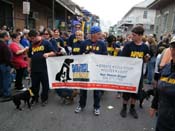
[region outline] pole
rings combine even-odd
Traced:
[[[29,14],[26,14],[26,29],[29,29]],[[30,2],[28,0],[25,1]]]
[[[54,30],[54,26],[55,16],[55,0],[52,0],[52,27]]]

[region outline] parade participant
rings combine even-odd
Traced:
[[[47,104],[48,96],[49,85],[48,78],[47,70],[46,59],[47,58],[55,55],[54,50],[50,43],[48,41],[44,40],[42,40],[41,36],[39,36],[38,32],[34,31],[36,30],[31,30],[28,35],[29,35],[30,39],[32,43],[32,45],[29,49],[28,55],[29,57],[29,65],[28,69],[30,73],[31,71],[32,88],[33,94],[34,92],[35,100],[37,103],[38,101],[39,95],[40,83],[41,81],[42,86],[41,99],[43,107],[44,106]]]
[[[51,43],[50,44],[53,48],[55,52],[59,52],[59,51],[56,40],[52,38],[52,36],[53,34],[51,29],[44,29],[43,34],[44,41],[45,40],[49,42],[47,43]]]
[[[80,55],[84,53],[84,48],[85,46],[83,45],[84,37],[84,33],[81,31],[76,31],[75,33],[77,41],[78,42],[73,43],[72,48],[72,55]],[[67,94],[67,97],[61,97],[64,99],[62,99],[65,104],[67,104],[72,103],[74,98],[72,97],[70,97],[74,95],[73,93],[77,92],[76,90],[68,89],[57,89],[56,91],[59,96],[61,96],[61,94]]]
[[[4,40],[8,38],[4,38],[6,37],[10,38],[10,37],[6,35],[8,35],[6,31],[4,32],[5,31],[1,32],[0,33],[0,97],[4,97],[5,99],[10,97],[11,93],[10,91],[11,83],[11,77],[10,73],[11,69],[11,60],[12,56],[11,52],[9,48],[5,42]]]
[[[153,117],[158,108],[158,117],[156,127],[156,131],[175,131],[175,100],[174,102],[175,96],[175,38],[174,36],[170,42],[170,48],[172,60],[167,64],[165,65],[161,72],[161,76],[159,81],[158,84],[157,92],[152,102],[152,104],[149,112],[151,117]]]
[[[59,46],[64,47],[64,42],[62,38],[60,37],[60,33],[58,29],[54,29],[53,31],[54,33],[53,37],[56,41],[57,42],[57,46],[59,47],[61,47]]]
[[[132,29],[132,40],[134,40],[130,42],[125,45],[122,51],[122,56],[128,57],[139,58],[144,60],[144,62],[147,62],[150,56],[149,55],[149,50],[147,45],[142,42],[142,38],[144,31],[143,27],[141,26],[137,26]],[[135,109],[136,98],[137,99],[138,99],[139,93],[123,93],[123,106],[121,111],[120,114],[122,117],[126,117],[127,115],[127,105],[130,98],[131,105],[130,106],[130,113],[136,120],[138,117],[138,115]],[[139,86],[138,92],[142,89],[143,85],[143,65],[142,67],[142,72],[140,81]]]
[[[63,44],[66,51],[67,55],[70,55],[72,51],[70,50],[72,50],[71,47],[68,46],[68,42],[69,44],[68,40],[69,36],[67,32],[62,32],[61,38],[63,39],[64,44]]]
[[[68,40],[69,43],[68,43],[71,48],[72,46],[72,44],[76,42],[76,40],[77,42],[76,37],[74,32],[72,35],[71,34]],[[74,26],[75,28],[75,32],[79,30],[81,30],[81,23],[77,21]]]
[[[83,54],[85,50],[84,49],[85,45],[83,44],[84,38],[84,33],[81,31],[76,31],[75,34],[77,41],[78,42],[73,43],[72,48],[72,55],[76,55]]]
[[[104,42],[99,40],[101,37],[101,30],[98,26],[94,26],[92,27],[91,27],[90,31],[91,35],[91,39],[87,40],[86,39],[83,43],[85,46],[85,52],[86,54],[91,53],[98,54],[107,55],[107,50],[106,46]],[[75,109],[75,113],[79,113],[80,112],[84,109],[86,105],[87,95],[87,90],[80,90],[80,95],[79,106]],[[101,91],[97,90],[94,90],[94,115],[96,115],[96,116],[100,115],[100,101]]]
[[[12,63],[16,71],[16,75],[15,88],[18,90],[25,91],[26,89],[25,87],[24,89],[22,82],[24,74],[24,72],[27,68],[28,64],[26,58],[27,52],[29,48],[30,47],[23,48],[21,44],[20,46],[20,35],[15,33],[11,35],[12,41],[9,46],[11,50],[13,55],[12,59]]]

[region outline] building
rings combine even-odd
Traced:
[[[25,8],[23,10],[23,0],[0,0],[0,26],[1,28],[4,24],[5,25],[14,30],[18,28],[22,29],[26,27],[32,29],[32,28],[36,29],[40,29],[41,27],[60,28],[64,30],[67,30],[68,19],[74,16],[75,14],[80,12],[79,8],[75,8],[78,6],[70,0],[66,0],[66,2],[62,0],[25,0],[30,2],[30,8],[25,9],[29,11],[27,15],[23,13]]]
[[[143,25],[143,26],[145,29],[145,34],[149,34],[154,32],[154,26],[156,11],[152,9],[148,9],[147,7],[151,2],[152,4],[153,0],[146,0],[142,2],[138,4],[137,4],[133,7],[126,13],[122,19],[122,20],[117,23],[117,29],[115,29],[121,33],[119,34],[123,33],[121,34],[125,35],[130,33],[132,28],[136,25]]]
[[[162,35],[167,33],[171,33],[175,34],[175,1],[173,0],[156,0],[154,1],[149,5],[148,6],[149,9],[154,9],[156,10],[155,25],[154,32],[157,34],[158,38]]]

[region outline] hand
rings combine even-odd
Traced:
[[[144,57],[144,62],[148,63],[147,62],[149,61],[150,57],[149,53],[148,55],[147,53]]]
[[[44,59],[45,58],[48,58],[49,57],[48,53],[47,53],[43,54]]]
[[[28,67],[27,70],[29,73],[30,75],[31,73],[31,69],[32,68]]]
[[[151,118],[154,116],[157,111],[156,109],[152,108],[149,109],[149,114]]]

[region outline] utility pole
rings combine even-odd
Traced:
[[[26,28],[29,29],[29,14],[26,14]],[[28,0],[26,1],[29,2]]]
[[[55,0],[52,0],[52,26],[53,30],[55,26],[54,22],[55,20]]]

